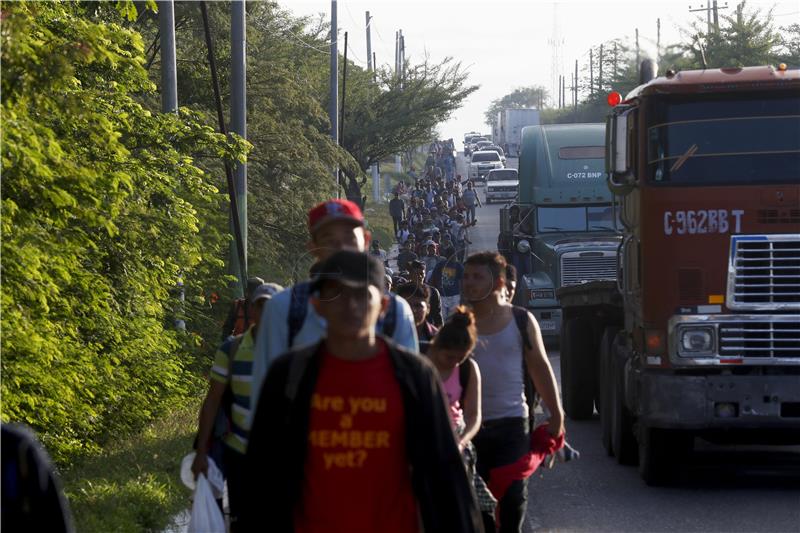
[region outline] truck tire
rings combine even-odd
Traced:
[[[591,418],[594,410],[595,360],[596,354],[591,323],[587,317],[575,317],[568,320],[563,327],[561,343],[561,382],[564,407],[566,413],[572,420],[585,420]]]
[[[617,346],[618,335],[611,346],[611,363],[609,381],[610,400],[609,404],[611,439],[611,447],[619,465],[635,465],[637,461],[637,443],[633,431],[633,418],[625,404],[625,357],[620,352]]]
[[[672,484],[678,479],[679,467],[692,449],[693,435],[684,431],[653,428],[642,425],[639,431],[639,474],[648,486],[658,486]]]
[[[598,410],[600,416],[601,428],[601,438],[603,446],[608,456],[613,456],[612,433],[612,429],[611,390],[612,382],[611,378],[614,366],[613,351],[613,346],[614,340],[619,329],[617,326],[608,326],[604,330],[600,343],[599,358],[599,376],[598,395],[600,399]]]

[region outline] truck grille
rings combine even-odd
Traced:
[[[800,323],[783,321],[777,322],[768,321],[758,322],[751,322],[731,322],[719,324],[719,357],[764,358],[800,358]]]
[[[728,278],[727,305],[730,309],[800,309],[800,235],[766,235],[762,236],[732,236]]]
[[[615,252],[567,252],[561,258],[561,287],[582,283],[586,281],[607,280],[616,280],[617,274],[617,260]]]
[[[517,186],[489,186],[488,191],[493,192],[516,192],[517,190]]]

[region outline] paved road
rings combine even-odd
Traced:
[[[529,481],[529,502],[525,531],[586,531],[645,532],[657,531],[772,532],[800,532],[800,447],[786,447],[779,451],[739,447],[720,449],[698,441],[698,449],[684,466],[680,484],[669,488],[653,488],[645,486],[634,467],[622,467],[606,455],[601,445],[599,419],[580,422],[567,420],[568,439],[581,453],[581,460],[537,472]],[[494,204],[477,209],[478,224],[471,233],[472,251],[496,249],[500,205]],[[560,377],[560,358],[557,351],[550,351],[549,357],[557,377]],[[459,153],[458,172],[465,176],[463,157]],[[515,166],[517,160],[511,160],[509,166]]]

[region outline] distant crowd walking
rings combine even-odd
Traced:
[[[210,387],[200,412],[193,473],[206,474],[210,456],[221,466],[228,483],[230,531],[370,532],[434,532],[521,531],[526,507],[527,479],[546,455],[555,455],[564,443],[564,418],[556,384],[535,318],[510,303],[515,283],[513,270],[497,252],[468,253],[470,227],[476,223],[474,206],[481,205],[472,185],[456,175],[451,141],[434,143],[425,173],[408,186],[400,181],[389,205],[398,247],[396,270],[389,267],[395,258],[372,239],[359,206],[346,200],[328,200],[308,212],[309,249],[316,260],[307,280],[286,288],[252,277],[245,298],[234,303],[223,330],[224,339],[210,372]],[[547,423],[534,429],[532,405],[537,396],[551,415]]]

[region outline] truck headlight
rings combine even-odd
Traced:
[[[519,241],[517,245],[517,249],[520,253],[525,254],[529,252],[530,252],[531,248],[529,241],[525,239],[523,239]]]
[[[715,350],[715,333],[714,328],[707,326],[688,326],[679,329],[678,334],[678,350],[680,356],[688,357],[692,357],[713,355]]]

